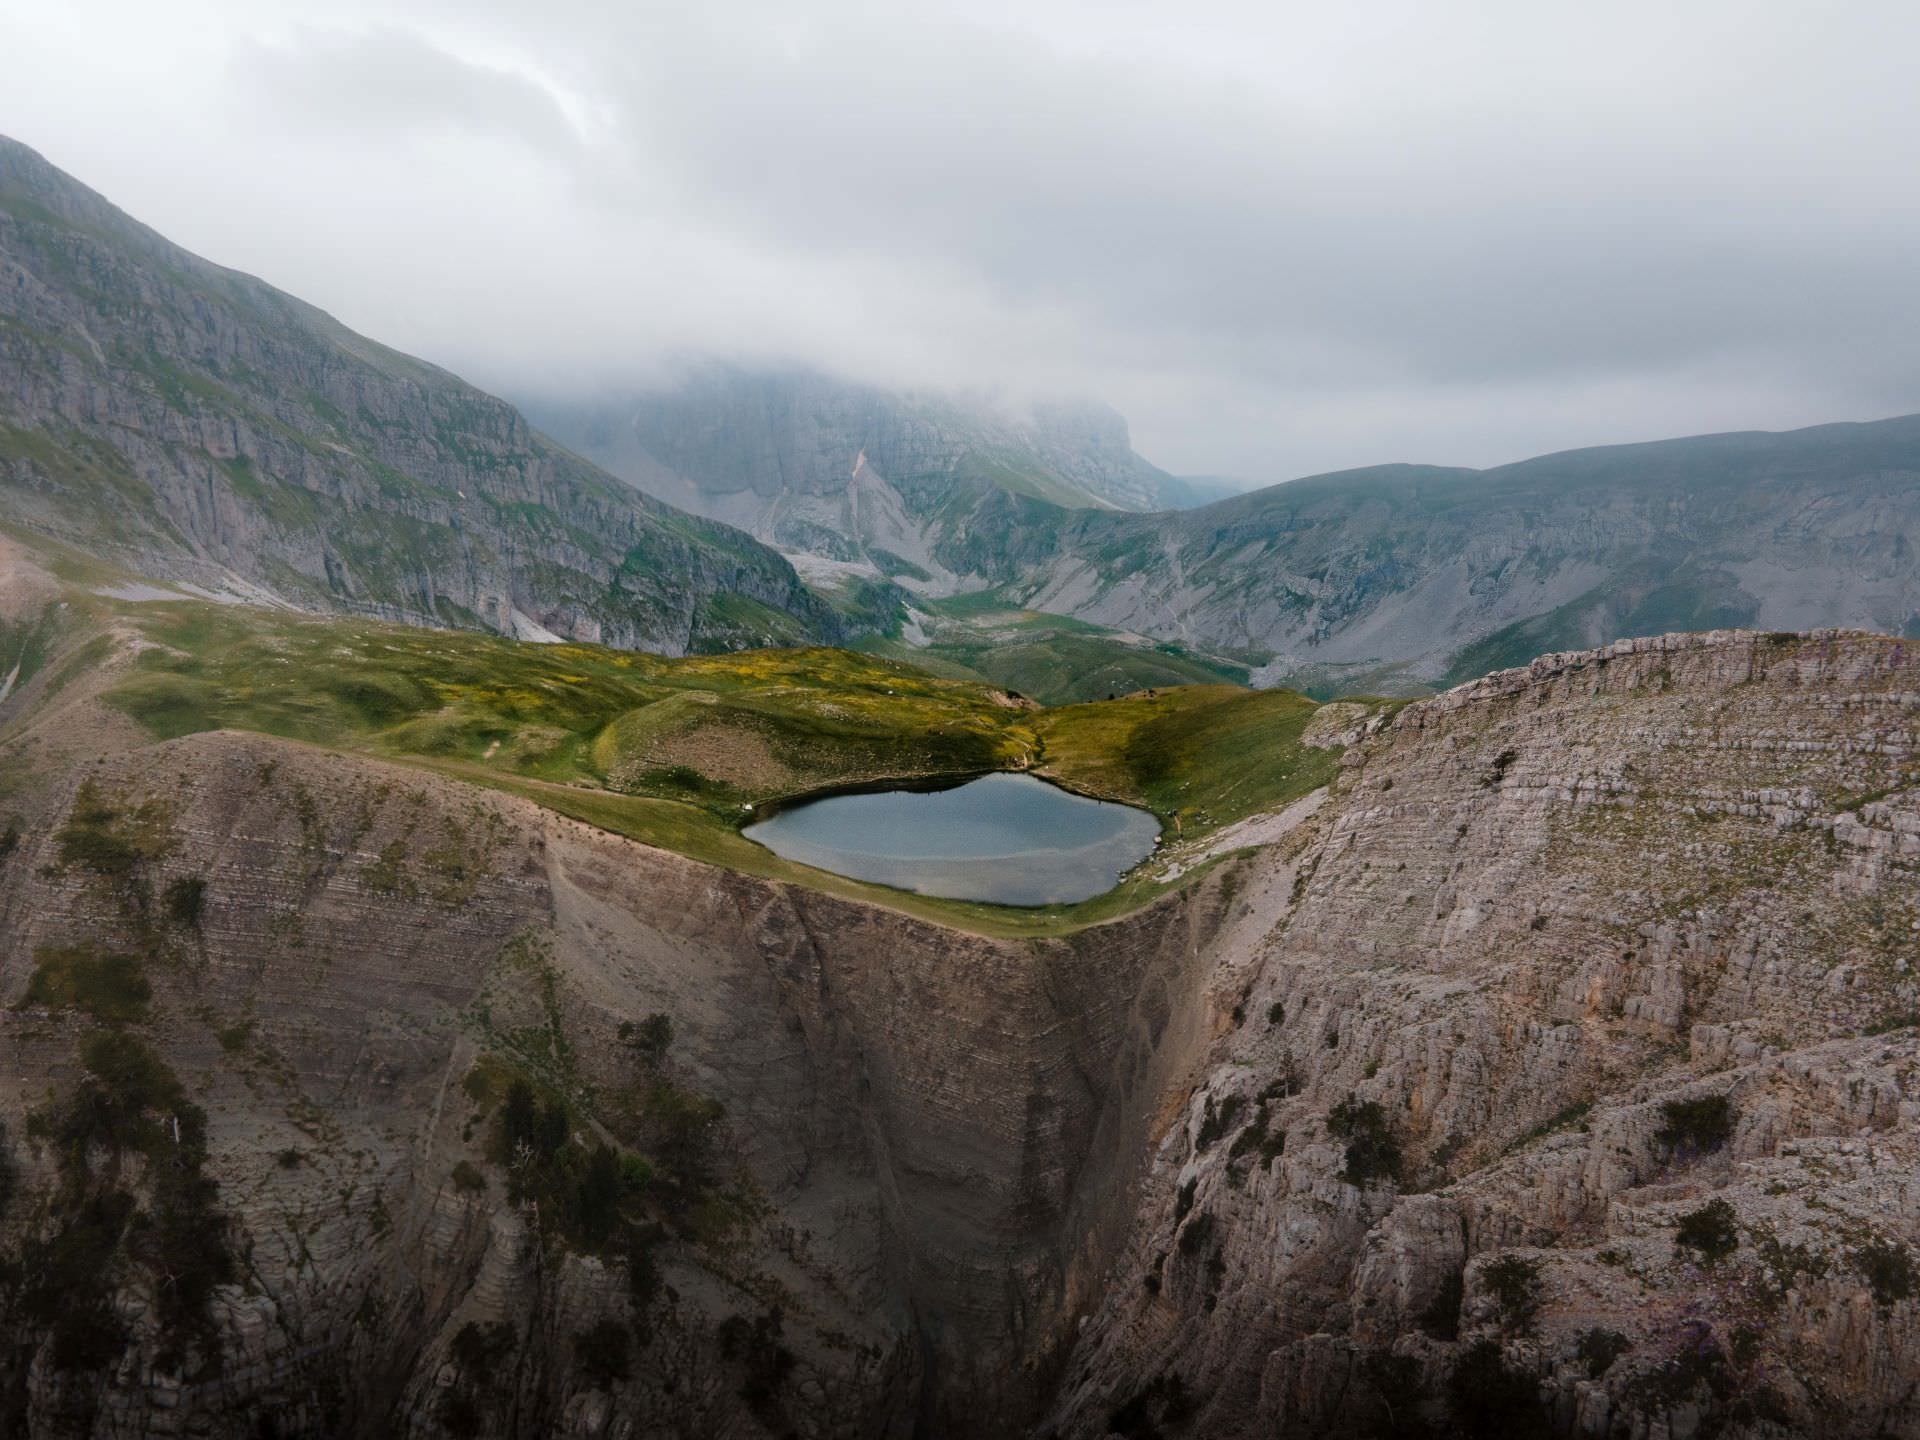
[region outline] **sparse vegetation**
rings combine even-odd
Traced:
[[[1197,1177],[1186,1180],[1177,1190],[1174,1211],[1174,1219],[1177,1225],[1191,1210],[1197,1187]]]
[[[1542,1404],[1537,1381],[1527,1372],[1509,1366],[1499,1343],[1483,1339],[1467,1349],[1456,1364],[1447,1384],[1450,1417],[1460,1435],[1497,1437],[1501,1440],[1544,1440],[1551,1432]]]
[[[1372,1100],[1362,1101],[1350,1094],[1329,1112],[1327,1124],[1329,1134],[1348,1141],[1342,1176],[1348,1183],[1365,1188],[1382,1181],[1397,1182],[1402,1170],[1402,1153],[1383,1106]]]
[[[177,877],[169,883],[164,893],[164,903],[167,918],[175,925],[197,929],[200,925],[205,903],[206,884],[203,878],[197,876]]]
[[[629,1378],[631,1338],[628,1328],[617,1320],[605,1317],[574,1337],[575,1356],[583,1374],[591,1387],[604,1390]]]
[[[783,1317],[780,1308],[776,1307],[750,1321],[744,1315],[735,1315],[722,1322],[717,1332],[722,1358],[739,1364],[744,1374],[738,1393],[763,1418],[769,1414],[779,1389],[795,1364],[795,1357],[782,1341]]]
[[[1736,1211],[1725,1199],[1716,1198],[1705,1205],[1680,1217],[1675,1236],[1676,1251],[1690,1251],[1701,1262],[1711,1265],[1732,1254],[1739,1244]]]
[[[1502,1328],[1513,1334],[1526,1335],[1532,1332],[1540,1304],[1540,1261],[1535,1258],[1507,1253],[1483,1266],[1481,1278],[1498,1307]]]
[[[1210,1213],[1203,1212],[1190,1219],[1179,1233],[1177,1247],[1181,1255],[1191,1257],[1204,1251],[1211,1241],[1215,1225],[1214,1218]]]
[[[1179,1372],[1168,1370],[1109,1412],[1107,1433],[1126,1437],[1130,1440],[1155,1440],[1164,1434],[1162,1426],[1178,1426],[1191,1415],[1192,1402]]]
[[[1237,1093],[1230,1093],[1217,1106],[1210,1094],[1204,1102],[1202,1122],[1195,1139],[1195,1153],[1206,1150],[1233,1126],[1245,1104],[1244,1097]]]
[[[1631,1349],[1631,1342],[1619,1332],[1602,1327],[1593,1327],[1582,1333],[1577,1343],[1576,1354],[1586,1368],[1590,1378],[1599,1379],[1609,1370],[1617,1359]]]
[[[1464,1269],[1456,1268],[1447,1272],[1433,1297],[1420,1316],[1420,1324],[1427,1334],[1444,1341],[1452,1341],[1458,1339],[1460,1312],[1464,1297]]]
[[[1719,1150],[1731,1136],[1733,1116],[1730,1101],[1726,1095],[1711,1095],[1692,1099],[1666,1101],[1662,1106],[1663,1123],[1655,1133],[1655,1141],[1677,1155],[1702,1154]]]
[[[111,880],[126,881],[142,863],[163,857],[172,847],[172,835],[166,806],[151,800],[130,807],[114,798],[95,781],[89,778],[80,785],[67,820],[56,836],[60,864],[83,867]]]
[[[450,1178],[455,1190],[462,1193],[475,1194],[485,1192],[487,1184],[484,1174],[468,1160],[460,1160],[452,1169]]]
[[[36,951],[36,963],[21,1004],[59,1009],[79,1009],[107,1024],[125,1024],[145,1018],[152,991],[138,958],[124,953],[101,953],[89,947],[43,946]]]
[[[1883,1305],[1890,1305],[1909,1298],[1914,1294],[1916,1286],[1915,1268],[1908,1247],[1896,1241],[1876,1238],[1855,1248],[1852,1253],[1854,1264],[1867,1280],[1877,1302]]]
[[[80,1042],[83,1077],[68,1097],[30,1116],[30,1132],[53,1148],[58,1172],[54,1231],[29,1242],[23,1260],[22,1310],[51,1337],[53,1363],[57,1369],[98,1369],[117,1355],[124,1340],[123,1323],[112,1304],[115,1272],[125,1264],[137,1265],[155,1277],[151,1292],[163,1342],[158,1361],[165,1368],[216,1366],[220,1356],[209,1306],[216,1287],[235,1279],[236,1269],[215,1182],[205,1174],[205,1114],[188,1100],[171,1070],[142,1040],[120,1029],[96,1031]],[[128,1187],[125,1161],[135,1155],[144,1162],[147,1205]]]

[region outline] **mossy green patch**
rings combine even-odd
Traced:
[[[1048,934],[1124,913],[1167,887],[1143,871],[1095,902],[1031,911],[921,899],[786,863],[737,832],[766,802],[859,785],[969,777],[991,771],[1036,772],[1076,790],[1147,807],[1187,839],[1305,794],[1333,777],[1338,752],[1302,746],[1299,738],[1316,706],[1298,695],[1222,685],[1159,687],[1117,700],[1046,709],[1010,702],[996,687],[934,676],[895,659],[840,650],[786,649],[676,658],[583,645],[531,645],[494,637],[185,602],[142,606],[132,618],[153,644],[105,698],[162,738],[229,727],[403,760],[518,794],[574,818],[712,863],[884,903],[992,934]],[[427,836],[376,858],[364,877],[374,889],[460,892],[459,865],[422,868],[429,851],[454,843]]]
[[[137,957],[121,953],[103,953],[88,947],[44,946],[35,951],[36,963],[22,1001],[23,1005],[82,1010],[102,1022],[120,1024],[144,1019],[152,991]]]

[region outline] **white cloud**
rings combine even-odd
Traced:
[[[192,249],[263,275],[374,335],[510,392],[541,393],[630,381],[689,351],[802,360],[884,383],[1094,393],[1128,412],[1143,450],[1169,467],[1263,478],[1392,458],[1481,464],[1566,445],[1732,426],[1780,426],[1919,408],[1920,97],[1904,71],[1920,37],[1920,12],[1899,4],[1385,3],[1340,6],[1116,3],[810,4],[419,3],[200,0],[163,7],[72,1],[0,18],[0,125]]]

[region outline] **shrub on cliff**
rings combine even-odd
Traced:
[[[90,1034],[79,1045],[84,1074],[69,1096],[30,1116],[30,1132],[52,1146],[58,1175],[52,1232],[29,1241],[21,1258],[21,1311],[49,1332],[54,1369],[94,1369],[111,1362],[125,1342],[125,1329],[113,1301],[122,1256],[151,1272],[160,1343],[154,1362],[162,1369],[181,1368],[195,1348],[204,1367],[218,1366],[218,1338],[210,1307],[216,1287],[234,1281],[237,1271],[215,1181],[204,1173],[206,1118],[159,1055],[138,1037],[114,1029]],[[127,1155],[141,1157],[149,1192],[146,1207],[122,1180]]]
[[[1540,1262],[1534,1258],[1509,1254],[1490,1262],[1482,1269],[1481,1278],[1497,1304],[1503,1328],[1522,1335],[1531,1333],[1540,1305],[1539,1284]]]
[[[1348,1142],[1342,1176],[1349,1183],[1364,1188],[1380,1181],[1398,1181],[1402,1168],[1402,1155],[1383,1106],[1376,1100],[1361,1101],[1351,1094],[1329,1112],[1327,1123],[1329,1133]]]
[[[575,1354],[584,1377],[592,1388],[606,1390],[614,1383],[628,1379],[630,1374],[630,1335],[626,1326],[610,1318],[604,1318],[574,1337]]]
[[[1729,1099],[1724,1095],[1712,1095],[1694,1099],[1666,1101],[1662,1106],[1663,1122],[1654,1135],[1655,1142],[1680,1155],[1706,1153],[1720,1149],[1731,1136],[1733,1116]]]
[[[1535,1378],[1524,1370],[1509,1367],[1499,1343],[1484,1339],[1469,1348],[1458,1361],[1447,1385],[1449,1412],[1459,1434],[1476,1437],[1497,1437],[1501,1440],[1543,1440],[1551,1434]]]
[[[1857,1267],[1868,1281],[1876,1300],[1884,1306],[1909,1298],[1914,1293],[1916,1286],[1915,1269],[1909,1251],[1900,1242],[1875,1239],[1855,1249],[1852,1257]]]
[[[1680,1218],[1675,1237],[1676,1250],[1691,1250],[1703,1263],[1712,1264],[1732,1254],[1738,1245],[1737,1217],[1733,1206],[1724,1199],[1716,1199]]]

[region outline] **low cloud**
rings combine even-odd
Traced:
[[[1169,468],[1259,479],[1400,458],[1481,465],[1561,446],[1737,426],[1774,427],[1919,409],[1920,99],[1904,70],[1920,39],[1920,14],[1899,4],[1621,5],[1583,11],[1512,3],[1200,6],[1177,17],[1134,5],[768,5],[640,6],[607,3],[358,5],[200,0],[164,27],[139,7],[82,3],[0,26],[13,132],[193,249],[263,275],[374,335],[514,394],[544,395],[646,382],[687,354],[812,364],[881,383],[1100,396],[1129,414],[1141,449]]]

